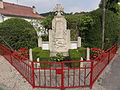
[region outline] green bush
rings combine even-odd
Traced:
[[[72,60],[75,61],[74,59],[78,60],[76,61],[80,60],[81,57],[85,59],[86,57],[86,48],[81,47],[77,49],[71,49],[69,50],[69,54]]]
[[[81,57],[85,59],[86,59],[86,48],[81,47],[77,49],[71,49],[69,50],[69,54],[71,61],[80,61],[81,59]],[[76,62],[75,62],[70,65],[73,67],[80,67],[80,63]]]
[[[78,48],[78,50],[82,58],[86,59],[86,55],[87,51],[86,53],[87,49],[83,47],[79,47],[81,48]]]
[[[41,50],[40,54],[39,52],[39,57],[42,58],[49,58],[50,56],[50,51],[48,50]]]
[[[41,52],[42,48],[40,47],[36,47],[32,50],[33,60],[33,61],[37,61],[37,58],[39,58],[39,53]]]
[[[80,58],[81,58],[81,56],[78,50],[79,49],[71,49],[69,50],[69,54],[71,58],[71,59]]]
[[[48,50],[42,50],[42,48],[40,47],[36,47],[35,49],[34,47],[32,54],[33,52],[33,61],[37,61],[37,57],[38,59],[39,57],[40,61],[50,61],[50,51]],[[49,64],[47,63],[42,63],[40,64],[41,68],[48,68],[49,66]]]
[[[37,36],[36,32],[31,24],[27,21],[23,19],[17,18],[12,18],[10,19],[9,19],[1,23],[0,24],[0,35],[12,48],[16,50],[27,47],[28,48],[33,48],[37,46]],[[1,42],[2,42],[1,38],[0,41]]]

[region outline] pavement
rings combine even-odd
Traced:
[[[109,90],[120,90],[120,51],[118,51],[118,54],[115,60],[111,65],[110,72],[106,74],[106,76],[102,81],[101,85],[105,88]]]
[[[10,65],[8,61],[3,58],[5,57],[0,56],[0,90],[61,90],[59,89],[40,88],[35,88],[33,89],[31,85],[16,71],[14,67]],[[120,65],[120,50],[119,48],[118,53],[115,57],[113,61],[113,62],[110,63],[106,68],[100,77],[94,84],[92,88],[93,89],[87,88],[76,88],[64,89],[67,90],[120,90],[120,71],[119,73]]]

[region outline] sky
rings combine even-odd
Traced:
[[[51,11],[53,11],[53,7],[54,8],[56,4],[61,4],[64,9],[65,12],[67,13],[74,12],[72,13],[79,12],[84,12],[82,11],[86,12],[91,11],[97,9],[101,0],[3,0],[4,2],[8,2],[22,5],[32,7],[34,5],[36,8],[38,13],[45,13]]]

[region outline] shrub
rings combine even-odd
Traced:
[[[76,61],[72,59],[76,59],[77,61],[80,60],[81,57],[85,59],[86,57],[86,48],[81,47],[77,49],[71,49],[69,50],[69,54],[72,60],[72,61]]]
[[[0,24],[0,35],[13,49],[17,50],[25,47],[30,48],[36,47],[37,45],[37,37],[36,32],[31,24],[25,20],[18,18],[13,18],[9,19],[1,23]],[[2,42],[1,39],[0,42]]]
[[[93,48],[91,48],[90,55],[91,55],[90,58],[93,59],[97,58],[99,55],[100,54],[105,51],[102,51],[104,50]]]
[[[41,47],[37,47],[35,48],[34,48],[32,52],[33,54],[33,61],[37,61],[37,58],[41,59],[39,60],[42,61],[49,61],[50,59],[50,54],[49,50],[42,50],[42,48]],[[48,68],[49,66],[49,64],[47,63],[42,63],[40,64],[41,68]]]
[[[86,53],[87,49],[83,47],[79,47],[81,48],[78,48],[78,50],[82,58],[86,59],[86,55],[87,51]]]
[[[33,47],[32,53],[33,57],[33,61],[37,61],[38,56],[39,58],[39,52],[40,54],[41,48],[39,47],[35,47],[34,49]]]
[[[86,55],[85,52],[86,54],[86,48],[81,47],[77,49],[71,49],[70,48],[69,53],[71,60],[72,61],[80,61],[81,59],[81,57],[85,59]],[[76,62],[75,62],[70,65],[73,67],[80,67],[80,63]]]
[[[38,55],[40,59],[40,61],[50,61],[50,54],[49,50],[41,50],[39,54]],[[41,63],[41,68],[49,68],[49,63]]]
[[[47,60],[46,59],[49,59],[50,58],[50,54],[49,50],[42,50],[42,48],[41,47],[37,47],[32,50],[33,52],[33,60],[36,61],[38,57],[39,59],[40,57],[40,61],[44,61],[43,59],[45,59],[45,60],[46,61],[49,61]]]

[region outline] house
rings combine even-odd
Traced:
[[[36,10],[35,6],[31,7],[24,6],[11,3],[5,2],[2,1],[4,0],[0,0],[0,22],[2,22],[8,19],[13,17],[17,17],[22,18],[28,21],[30,21],[34,19],[41,18],[45,18],[43,16],[39,15],[36,11]]]
[[[38,36],[42,35],[40,34],[45,34],[46,32],[45,28],[41,25],[39,20],[37,19],[44,18],[44,17],[39,14],[36,10],[35,6],[29,7],[15,4],[6,2],[3,2],[3,0],[0,0],[0,22],[2,22],[10,18],[15,18],[15,17],[24,19],[25,20],[26,20],[32,24],[36,31]]]

